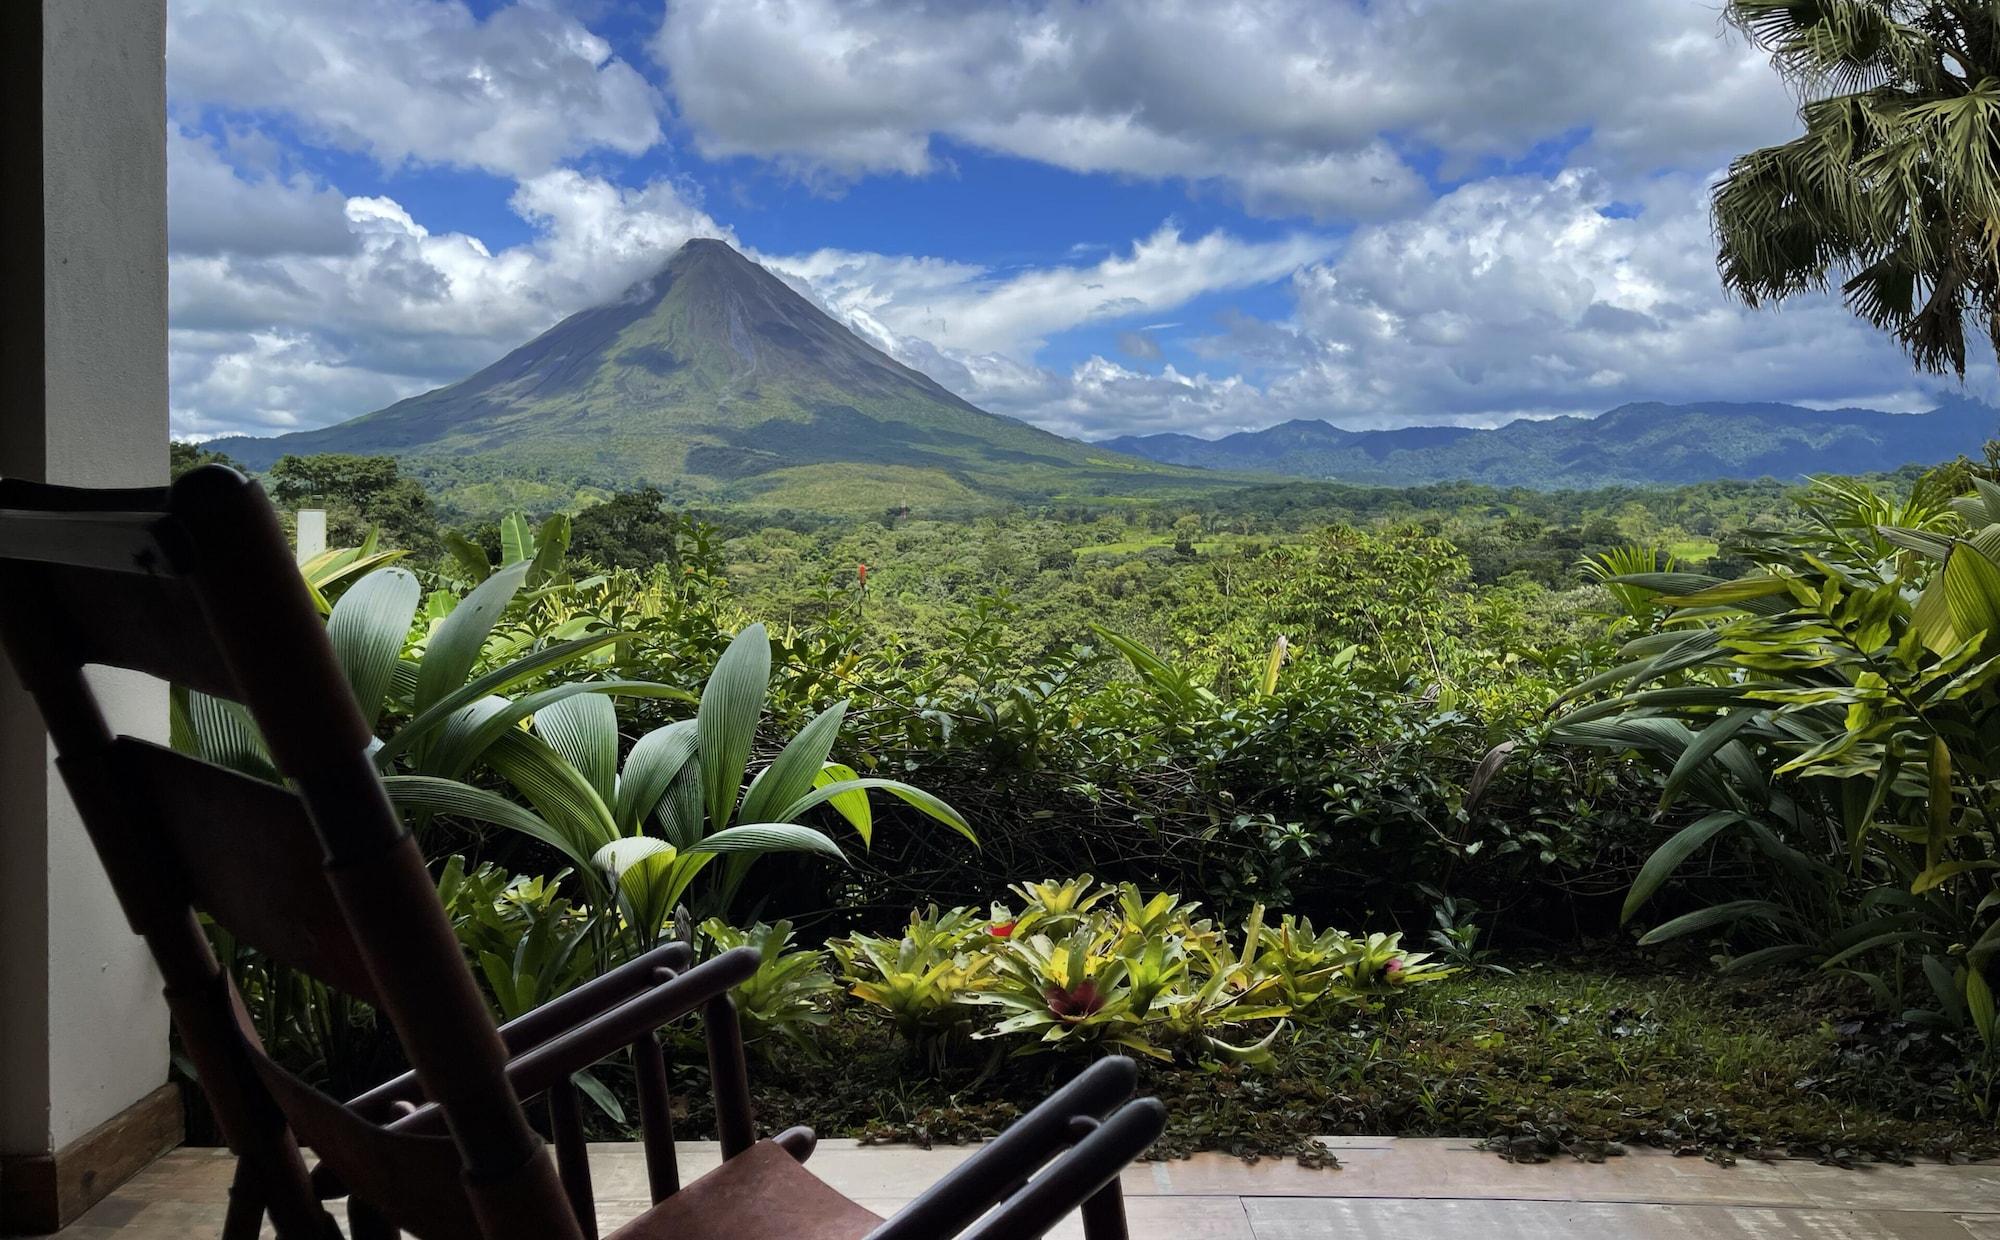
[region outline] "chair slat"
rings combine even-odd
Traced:
[[[336,1172],[344,1188],[404,1231],[427,1240],[481,1240],[482,1235],[460,1186],[463,1164],[451,1138],[388,1131],[363,1119],[345,1106],[301,1081],[259,1051],[251,1051],[254,1066],[303,1143]]]
[[[376,1003],[375,987],[324,875],[322,848],[299,799],[285,788],[216,766],[141,740],[123,736],[114,742],[112,764],[135,781],[177,856],[190,902],[247,944],[358,999]]]
[[[193,592],[178,578],[73,565],[24,562],[0,556],[0,593],[30,602],[31,612],[9,617],[10,643],[31,646],[37,663],[52,666],[93,664],[132,669],[221,697],[239,698],[240,692],[211,636]]]

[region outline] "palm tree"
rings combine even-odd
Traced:
[[[1923,370],[1965,372],[1967,317],[2000,350],[2000,0],[1727,0],[1726,18],[1768,54],[1801,95],[1802,136],[1739,157],[1713,193],[1713,210],[1723,284],[1752,305],[1827,288],[1836,271],[1849,309],[1894,336]]]

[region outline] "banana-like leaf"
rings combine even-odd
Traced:
[[[631,837],[608,843],[593,856],[593,869],[607,877],[618,897],[627,925],[638,935],[642,946],[650,946],[659,936],[692,879],[713,859],[709,856],[685,856],[667,842],[649,837]]]
[[[1969,543],[1961,543],[1947,559],[1943,572],[1943,593],[1953,628],[1961,641],[1983,632],[1990,644],[2000,637],[2000,566]]]
[[[414,706],[421,713],[464,685],[492,629],[525,580],[527,564],[511,564],[495,573],[463,598],[432,634],[427,644],[419,674]]]
[[[616,711],[610,699],[600,694],[568,696],[535,712],[535,731],[592,786],[602,801],[608,805],[616,799],[618,740]]]
[[[493,566],[486,550],[458,531],[448,531],[442,535],[441,541],[458,566],[475,585],[485,581],[492,574]]]
[[[868,777],[833,782],[814,789],[785,808],[777,817],[783,821],[794,821],[808,810],[849,792],[865,792],[871,789],[878,789],[888,792],[932,818],[949,826],[975,844],[978,838],[961,814],[935,795],[896,780]]]
[[[403,569],[387,569],[362,578],[346,591],[332,608],[326,632],[371,732],[380,718],[396,666],[422,594],[416,578]]]
[[[772,811],[791,804],[811,789],[838,737],[848,704],[843,701],[830,706],[807,723],[778,756],[759,776],[744,798],[740,816],[750,822],[776,817]]]
[[[704,802],[713,828],[725,826],[734,812],[767,693],[770,667],[770,642],[764,626],[755,623],[738,634],[716,664],[704,688],[697,712],[698,755],[703,779]]]
[[[635,834],[667,794],[669,788],[694,757],[696,745],[694,720],[680,720],[650,732],[635,743],[627,757],[617,784],[614,802],[614,819],[621,834]]]
[[[534,551],[526,581],[527,589],[538,590],[555,574],[568,550],[571,539],[571,524],[568,516],[560,513],[548,517],[535,537]]]
[[[500,523],[500,533],[502,552],[502,563],[510,566],[517,563],[531,560],[535,552],[533,529],[524,515],[518,512],[510,512],[504,516]]]

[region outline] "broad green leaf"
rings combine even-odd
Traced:
[[[836,842],[822,832],[791,822],[767,822],[732,826],[705,836],[688,852],[698,854],[761,854],[777,852],[812,852],[845,861],[845,855]]]
[[[738,634],[719,659],[704,688],[697,712],[698,757],[703,778],[704,800],[712,827],[722,827],[732,818],[766,697],[770,667],[770,642],[763,625],[754,623]]]
[[[847,709],[847,702],[841,701],[821,712],[806,724],[771,764],[760,775],[744,798],[740,817],[754,821],[777,817],[772,811],[789,805],[813,788],[815,776],[820,773],[837,738]]]
[[[534,712],[535,731],[587,781],[607,805],[615,800],[618,754],[617,712],[609,697],[598,694],[568,696]]]
[[[1740,731],[1760,717],[1761,711],[1745,708],[1733,711],[1702,729],[1680,754],[1663,783],[1659,805],[1663,811],[1667,808],[1690,779]]]
[[[1753,918],[1770,921],[1784,919],[1784,910],[1774,902],[1758,900],[1740,900],[1704,908],[1675,918],[1655,928],[1640,939],[1640,944],[1649,946],[1688,934],[1733,924],[1739,921]]]
[[[864,792],[870,789],[880,789],[891,794],[936,820],[942,822],[976,844],[978,838],[961,814],[935,795],[901,782],[882,778],[871,777],[832,782],[816,788],[788,806],[778,817],[785,821],[795,821],[808,810],[849,792]]]
[[[528,809],[494,793],[455,781],[431,776],[390,775],[381,780],[392,804],[400,810],[462,817],[514,830],[555,848],[580,866],[589,867],[592,853],[576,849],[576,841]]]
[[[532,559],[535,551],[533,530],[526,517],[518,512],[510,512],[503,517],[500,523],[500,533],[503,565],[511,565]]]
[[[1730,812],[1722,812],[1709,815],[1678,832],[1649,856],[1636,877],[1624,903],[1620,919],[1621,924],[1629,921],[1634,914],[1684,861],[1724,828],[1744,820],[1741,814]]]
[[[507,689],[622,638],[620,633],[603,633],[551,645],[502,665],[467,682],[420,710],[391,737],[377,754],[378,766],[418,743],[469,703]],[[422,678],[423,670],[420,666],[417,677]]]
[[[610,810],[586,778],[540,738],[513,728],[486,750],[486,763],[511,784],[568,843],[565,852],[573,858],[582,857],[586,864],[601,848],[619,837]]]
[[[558,571],[569,548],[571,537],[571,524],[568,516],[558,513],[547,518],[535,538],[535,549],[526,581],[527,589],[538,589]]]
[[[183,733],[193,741],[193,753],[205,761],[265,780],[275,781],[279,778],[274,763],[249,712],[239,703],[193,690],[181,690],[185,725]]]
[[[635,743],[627,757],[617,784],[614,808],[614,818],[621,833],[634,834],[659,805],[673,782],[694,756],[696,747],[695,724],[694,720],[682,720],[651,731]]]
[[[1961,543],[1946,561],[1942,576],[1945,601],[1953,629],[1961,640],[1983,632],[1989,643],[2000,637],[2000,566],[1969,543]]]
[[[491,575],[493,567],[489,555],[483,548],[461,533],[454,531],[448,531],[441,536],[441,541],[454,561],[475,586],[484,581]]]
[[[862,839],[864,848],[871,847],[873,826],[872,809],[865,789],[853,788],[830,797],[827,803],[853,827]],[[820,788],[837,782],[858,780],[858,774],[852,767],[836,762],[827,762],[814,778],[813,787]]]
[[[475,715],[462,708],[444,724],[426,758],[427,772],[452,777],[459,776],[498,735],[545,707],[579,694],[600,694],[616,697],[639,697],[693,701],[692,695],[675,687],[641,681],[574,681],[512,699],[492,697],[481,701],[504,702],[504,707]]]
[[[1968,967],[1966,971],[1966,1005],[1975,1027],[1989,1049],[1996,1044],[1996,1034],[2000,1034],[1996,1027],[1995,995],[1980,969],[1976,967]]]
[[[367,575],[347,590],[333,607],[327,623],[328,636],[371,733],[380,718],[396,666],[422,594],[415,576],[402,569],[388,569]]]
[[[2000,868],[2000,861],[1981,859],[1977,860],[1961,860],[1944,862],[1931,866],[1918,874],[1912,882],[1910,890],[1914,894],[1922,894],[1959,875],[1980,870]]]
[[[426,646],[418,677],[415,707],[421,713],[464,685],[492,629],[524,581],[527,565],[521,564],[502,568],[464,597],[432,634]]]

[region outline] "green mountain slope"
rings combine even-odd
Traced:
[[[1896,414],[1864,409],[1814,410],[1784,404],[1630,404],[1594,417],[1514,422],[1492,430],[1428,426],[1358,433],[1309,419],[1211,440],[1176,434],[1120,437],[1099,445],[1166,463],[1223,470],[1266,472],[1366,484],[1402,486],[1451,481],[1557,489],[1629,484],[1680,485],[1722,478],[1795,477],[1817,473],[1856,474],[1977,455],[1985,440],[2000,434],[2000,412],[1974,401],[1954,399],[1925,414]]]
[[[258,469],[287,453],[345,452],[395,455],[413,463],[473,463],[486,476],[533,475],[586,479],[602,484],[673,483],[716,499],[827,510],[869,510],[901,502],[959,507],[1014,500],[1199,488],[1213,483],[1199,475],[1057,436],[1017,420],[986,413],[870,346],[765,270],[719,240],[694,240],[682,247],[661,272],[612,304],[580,312],[467,379],[331,427],[264,439],[229,438],[213,446]]]

